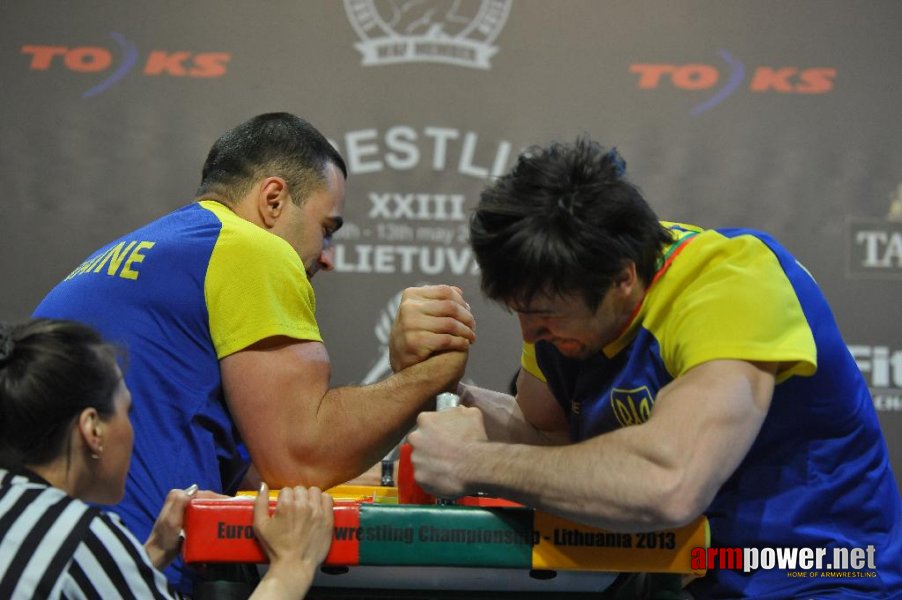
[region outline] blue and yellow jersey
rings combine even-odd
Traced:
[[[126,346],[129,357],[125,378],[133,398],[132,422],[135,429],[135,443],[124,501],[115,508],[139,539],[146,539],[168,490],[198,484],[201,488],[233,494],[248,465],[248,459],[223,398],[218,360],[272,335],[322,341],[315,317],[315,296],[298,254],[287,242],[243,219],[218,202],[204,201],[187,205],[115,241],[90,256],[51,291],[35,310],[34,316],[80,320],[97,328],[109,341]]]
[[[780,363],[770,412],[746,458],[719,492],[708,509],[714,547],[877,547],[878,579],[842,581],[847,590],[871,591],[889,583],[902,586],[902,508],[868,387],[844,343],[827,302],[810,274],[778,243],[763,233],[737,229],[705,230],[684,224],[665,223],[674,234],[674,243],[667,248],[645,296],[623,333],[597,355],[586,360],[566,359],[550,343],[524,344],[522,367],[546,382],[568,417],[572,439],[576,441],[647,421],[660,388],[695,366],[711,360],[732,359]],[[699,597],[764,597],[786,585],[797,593],[800,581],[790,581],[782,570],[747,573],[717,570],[691,585]]]

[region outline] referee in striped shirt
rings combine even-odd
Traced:
[[[37,319],[15,327],[0,324],[0,598],[177,598],[160,570],[175,558],[180,548],[183,511],[196,490],[171,490],[147,542],[142,545],[114,514],[103,511],[91,504],[114,504],[122,498],[134,438],[128,414],[131,400],[118,365],[116,349],[104,342],[94,330],[74,322]],[[255,506],[254,529],[272,564],[251,598],[302,598],[311,584],[314,571],[326,556],[332,537],[332,499],[315,488],[284,488],[272,519],[268,514],[268,491],[264,484]]]

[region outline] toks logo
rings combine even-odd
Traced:
[[[720,50],[718,54],[726,64],[725,80],[721,83],[722,70],[713,65],[696,63],[679,65],[671,64],[653,64],[643,63],[630,65],[630,71],[639,75],[637,84],[640,89],[657,89],[664,84],[688,91],[714,90],[714,94],[691,109],[690,114],[696,116],[712,108],[743,87],[746,81],[746,66],[725,50]],[[779,67],[759,66],[752,70],[747,89],[752,93],[821,94],[831,92],[837,69],[828,67],[804,68],[789,66]]]
[[[114,61],[114,52],[104,47],[94,46],[71,47],[44,45],[24,45],[20,52],[31,57],[29,69],[42,71],[62,67],[74,72],[87,73],[105,72],[112,68]],[[184,51],[153,50],[148,54],[141,67],[143,74],[149,76],[167,76],[201,78],[221,77],[226,71],[226,65],[231,58],[231,53],[219,52],[195,53]],[[94,96],[103,92],[120,81],[138,65],[141,58],[135,45],[114,31],[110,35],[116,43],[121,57],[119,64],[106,78],[83,93],[82,98]]]

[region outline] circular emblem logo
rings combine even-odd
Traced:
[[[491,45],[502,29],[510,10],[511,0],[343,0],[350,21],[361,41],[354,46],[362,53],[362,64],[366,66],[410,62],[436,62],[482,69],[490,69],[490,59],[499,49]]]

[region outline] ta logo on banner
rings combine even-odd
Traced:
[[[416,62],[435,62],[487,70],[491,67],[489,60],[499,49],[491,45],[502,29],[510,11],[511,0],[343,0],[347,15],[361,41],[354,46],[362,53],[362,65],[367,66]]]
[[[902,182],[890,199],[890,207],[885,220],[858,218],[849,218],[848,223],[847,249],[848,265],[848,275],[852,278],[883,278],[902,279]]]

